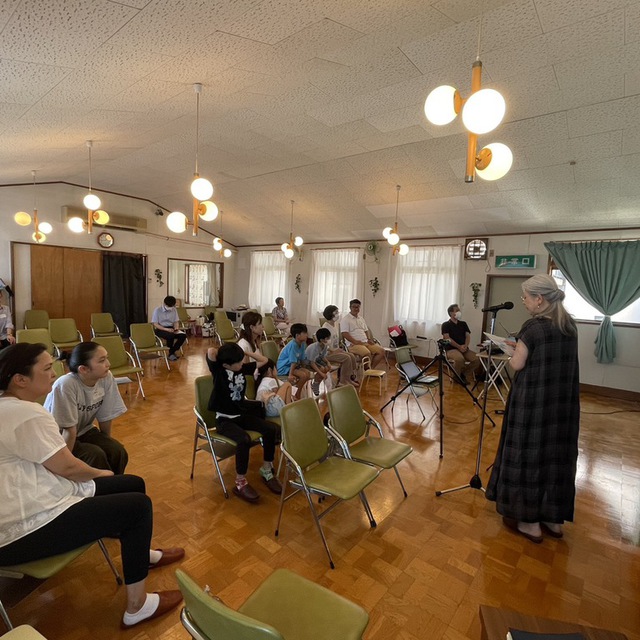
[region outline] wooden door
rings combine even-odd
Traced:
[[[77,326],[86,341],[90,338],[90,314],[102,311],[102,286],[103,282],[102,269],[102,253],[98,251],[92,251],[70,248],[64,248],[64,289],[63,293],[65,317],[74,318]]]
[[[64,300],[63,296],[64,288],[63,276],[64,270],[64,254],[61,247],[41,245],[32,245],[30,253],[31,263],[31,309],[46,310],[51,318],[64,318]]]

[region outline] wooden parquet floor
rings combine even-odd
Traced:
[[[277,567],[287,567],[361,604],[370,614],[367,640],[480,640],[481,630],[478,609],[480,604],[510,608],[523,613],[612,629],[627,634],[629,640],[640,640],[640,432],[637,412],[639,405],[584,394],[575,523],[566,526],[564,540],[547,539],[537,546],[505,529],[493,506],[479,490],[470,489],[436,498],[433,491],[466,483],[474,472],[480,414],[462,389],[445,381],[445,456],[439,460],[438,418],[427,396],[420,400],[428,419],[423,423],[414,401],[401,398],[381,416],[379,408],[395,390],[397,378],[393,369],[387,373],[387,389],[379,399],[375,380],[362,395],[364,407],[381,419],[388,436],[410,444],[415,452],[399,466],[409,494],[405,500],[393,473],[387,471],[366,491],[379,527],[371,530],[358,500],[341,505],[323,521],[337,567],[331,570],[303,496],[286,503],[279,539],[273,537],[279,499],[261,484],[257,471],[262,457],[259,448],[253,448],[250,479],[262,495],[259,505],[249,505],[232,496],[225,501],[208,455],[199,452],[193,482],[189,477],[194,424],[193,407],[193,378],[207,372],[203,356],[207,340],[192,339],[185,356],[168,372],[160,362],[146,362],[145,401],[135,395],[135,384],[125,398],[130,411],[114,423],[114,435],[125,444],[131,457],[128,471],[143,476],[154,503],[154,543],[158,546],[184,545],[187,556],[181,567],[232,606],[237,606]],[[119,623],[124,604],[124,589],[117,587],[96,546],[9,611],[15,624],[30,623],[51,640],[188,639],[176,612],[133,630],[120,631]],[[486,483],[498,440],[501,418],[492,412],[502,404],[491,395],[488,407],[498,426],[486,428],[481,476]],[[149,590],[176,588],[172,567],[150,573]],[[222,463],[229,486],[234,476],[233,460]],[[118,542],[108,541],[108,546],[119,562]]]

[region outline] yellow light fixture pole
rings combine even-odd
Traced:
[[[289,242],[286,242],[281,245],[281,249],[287,259],[291,260],[294,256],[296,251],[299,251],[304,242],[302,236],[293,236],[293,229],[294,207],[295,201],[291,199],[291,207],[290,230]]]
[[[32,236],[33,241],[37,243],[44,243],[47,238],[47,234],[51,233],[53,229],[51,225],[47,222],[39,222],[36,199],[36,171],[32,170],[34,193],[34,199],[33,214],[32,216],[26,212],[22,211],[17,212],[14,216],[14,221],[21,226],[28,226],[33,219],[34,227],[34,232]]]
[[[395,220],[393,228],[389,227],[385,228],[382,233],[392,247],[392,255],[396,255],[397,252],[401,255],[406,255],[409,251],[409,246],[403,243],[400,244],[400,237],[398,233],[398,221],[399,199],[399,194],[401,189],[401,185],[396,185],[396,193],[397,191],[396,201]]]
[[[170,230],[176,233],[183,233],[189,225],[193,227],[192,236],[198,236],[200,218],[206,222],[214,221],[219,215],[218,207],[210,199],[214,192],[214,188],[211,182],[205,178],[200,178],[198,164],[199,142],[199,125],[200,97],[203,87],[202,83],[195,83],[193,87],[196,94],[196,142],[194,179],[190,188],[193,199],[192,212],[192,220],[188,220],[187,216],[179,211],[171,212],[167,218],[167,225]]]

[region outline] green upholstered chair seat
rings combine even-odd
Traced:
[[[214,427],[213,429],[208,429],[208,433],[213,442],[214,451],[219,459],[225,459],[234,455],[235,455],[236,446],[236,442],[230,438],[219,433]],[[261,433],[247,430],[247,433],[250,437],[252,442],[258,444],[261,438]]]
[[[21,564],[0,567],[0,573],[9,574],[13,574],[17,577],[24,575],[43,580],[53,576],[88,549],[94,543],[91,543],[65,553]]]
[[[111,313],[106,312],[104,313],[91,313],[91,329],[93,337],[104,337],[119,336],[120,332],[118,327],[114,322]]]
[[[163,345],[162,346],[146,347],[138,347],[137,350],[138,352],[143,354],[147,353],[151,353],[168,352],[169,348]]]
[[[406,457],[412,452],[412,448],[406,444],[390,440],[373,437],[368,437],[363,440],[349,446],[352,457],[356,460],[369,463],[385,469],[389,469],[393,467]]]
[[[64,342],[56,342],[55,345],[59,350],[72,349],[80,343],[79,339],[74,341]]]
[[[115,378],[124,377],[131,378],[135,375],[141,395],[146,400],[142,383],[142,379],[143,369],[137,365],[132,355],[125,350],[124,344],[121,335],[114,336],[98,336],[94,337],[94,341],[102,346],[106,349],[110,363],[110,371]]]
[[[78,331],[74,318],[58,318],[49,320],[49,330],[52,341],[58,349],[71,349],[83,341],[83,335]]]
[[[304,476],[306,483],[310,488],[322,491],[344,500],[348,500],[356,496],[378,476],[378,471],[371,467],[342,458],[334,457],[329,457],[319,465],[305,471]]]
[[[142,373],[143,369],[139,367],[135,366],[124,366],[120,367],[111,367],[110,370],[113,376],[117,378],[118,377],[132,376],[138,373]],[[118,337],[116,336],[100,336],[103,337]]]

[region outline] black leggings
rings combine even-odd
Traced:
[[[67,552],[102,538],[116,538],[120,540],[125,585],[135,583],[147,578],[153,519],[151,499],[145,495],[145,484],[142,478],[132,475],[95,478],[96,491],[94,497],[86,498],[68,508],[53,520],[35,531],[7,545],[0,548],[0,565],[6,566],[28,562]]]

